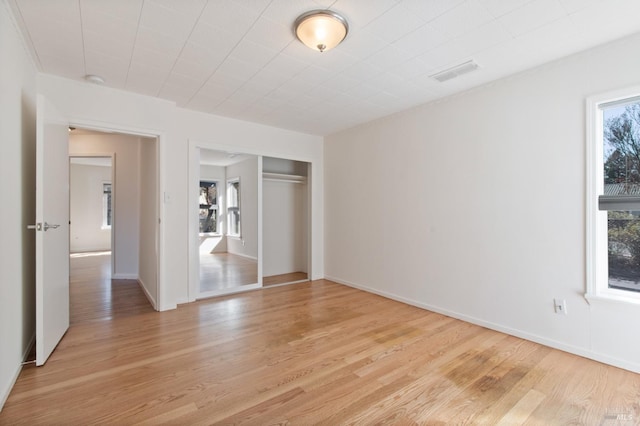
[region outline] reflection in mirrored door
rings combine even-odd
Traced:
[[[199,186],[199,233],[198,237],[199,279],[199,293],[200,297],[222,294],[242,286],[258,285],[258,156],[200,149]]]

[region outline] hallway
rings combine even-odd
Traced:
[[[107,320],[145,313],[154,311],[136,280],[111,279],[111,251],[99,252],[75,253],[70,255],[70,327],[87,322]]]

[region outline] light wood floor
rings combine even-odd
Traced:
[[[92,252],[72,254],[70,258],[70,321],[72,325],[88,321],[105,320],[121,317],[125,317],[154,311],[136,280],[111,280],[111,252]]]
[[[249,258],[228,253],[200,254],[200,291],[203,292],[232,288],[244,285],[254,284],[258,282],[257,273],[257,261]]]
[[[327,281],[320,281],[263,289],[180,306],[177,310],[159,313],[144,310],[126,317],[115,316],[109,321],[87,321],[73,325],[44,367],[25,366],[0,416],[0,424],[51,424],[82,425],[92,423],[129,424],[327,424],[459,424],[608,425],[635,424],[640,418],[640,375],[605,365]]]

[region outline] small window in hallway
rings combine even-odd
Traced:
[[[102,184],[103,188],[103,219],[102,228],[105,229],[111,228],[112,222],[112,185],[109,181]]]

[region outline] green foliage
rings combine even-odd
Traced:
[[[640,268],[640,217],[634,215],[630,212],[610,211],[608,220],[609,256],[610,266],[614,267],[619,266],[630,267],[634,269]]]

